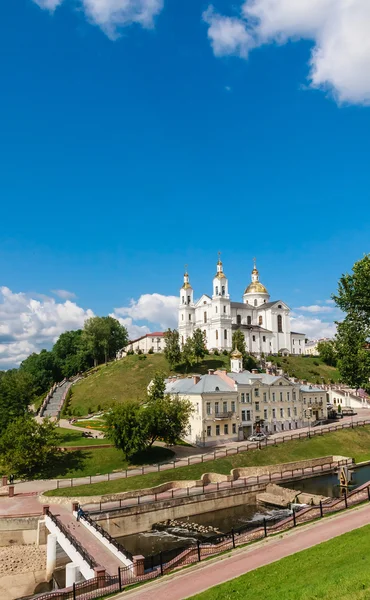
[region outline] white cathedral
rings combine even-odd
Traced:
[[[259,280],[259,275],[255,261],[250,283],[245,290],[243,297],[243,302],[232,302],[229,295],[227,278],[223,271],[223,264],[219,258],[216,275],[213,280],[213,293],[211,297],[204,293],[195,303],[193,289],[189,281],[189,274],[185,272],[183,284],[180,291],[179,322],[178,327],[181,346],[193,334],[194,330],[199,328],[204,332],[207,349],[232,350],[232,335],[235,330],[241,330],[244,334],[247,351],[258,356],[262,354],[305,354],[305,334],[291,331],[290,316],[290,309],[282,300],[270,301],[270,296],[266,288]]]

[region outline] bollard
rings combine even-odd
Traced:
[[[201,553],[200,542],[201,541],[197,540],[197,545],[198,559],[199,563],[201,560]]]
[[[42,514],[45,515],[48,513],[50,506],[48,505],[44,505],[43,507]]]
[[[8,489],[8,493],[9,497],[10,498],[14,497],[14,485],[9,485]]]
[[[4,475],[6,476],[2,476],[2,486],[7,486],[8,480],[8,476]]]
[[[267,525],[266,518],[264,518],[264,536],[267,537]]]
[[[95,578],[99,579],[98,580],[98,586],[96,586],[100,589],[105,587],[105,582],[106,572],[104,568],[102,567],[95,567],[94,570]]]
[[[323,517],[323,509],[322,502],[320,499],[320,516]]]

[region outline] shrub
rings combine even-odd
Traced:
[[[132,349],[127,351],[127,355],[134,355],[134,351]]]
[[[219,356],[219,352],[218,349],[215,349],[214,351],[214,355]]]
[[[229,354],[229,353],[225,348],[222,353],[224,356],[228,356]]]
[[[154,354],[154,352],[153,348],[150,348],[148,352],[148,354]]]
[[[146,360],[147,356],[142,353],[141,353],[138,358],[140,359],[138,360]]]
[[[143,354],[141,349],[139,347],[137,350],[137,354],[140,355],[142,355]]]
[[[320,363],[316,360],[314,360],[313,363],[315,366],[319,366]]]

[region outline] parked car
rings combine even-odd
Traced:
[[[253,442],[259,441],[263,441],[267,439],[267,436],[263,433],[255,433],[248,437],[248,441],[255,441]]]

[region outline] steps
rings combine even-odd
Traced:
[[[61,403],[63,396],[71,385],[70,381],[65,381],[59,386],[55,389],[48,401],[44,410],[43,409],[42,417],[57,417],[60,409]]]

